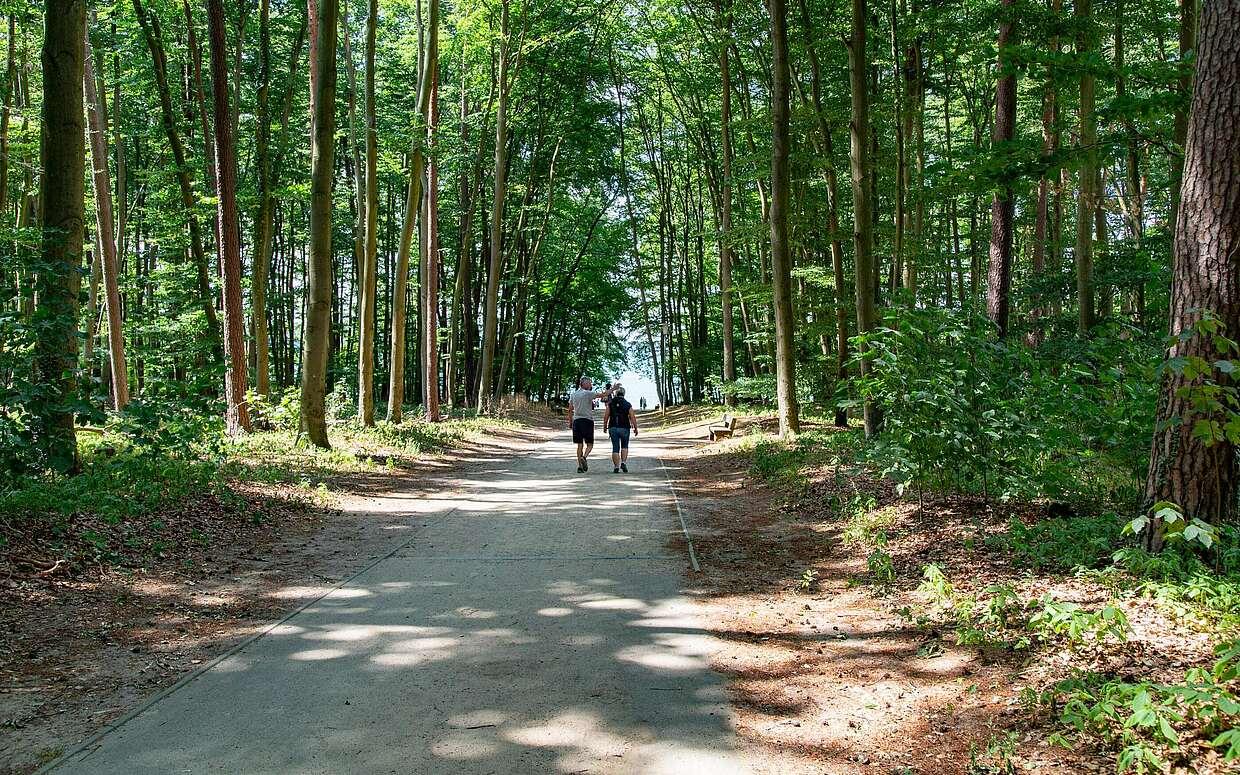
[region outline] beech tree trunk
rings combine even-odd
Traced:
[[[1235,88],[1240,79],[1240,0],[1217,0],[1203,4],[1198,40],[1199,47],[1186,140],[1181,195],[1173,245],[1170,333],[1180,338],[1202,320],[1203,310],[1213,313],[1223,325],[1223,335],[1234,339],[1240,331],[1240,91]],[[1164,369],[1146,488],[1146,507],[1165,500],[1177,504],[1187,518],[1235,522],[1237,487],[1237,448],[1224,438],[1209,440],[1196,433],[1199,422],[1225,419],[1198,414],[1194,410],[1192,391],[1202,380],[1187,380],[1182,370]],[[1201,333],[1176,339],[1168,354],[1172,358],[1203,358],[1207,363],[1239,357],[1235,350],[1219,349],[1213,336]],[[1163,525],[1157,523],[1143,535],[1148,549],[1158,550],[1163,542]],[[1235,384],[1227,374],[1214,369],[1214,378],[1225,384]]]
[[[772,151],[770,219],[772,276],[775,318],[777,395],[780,431],[782,436],[798,433],[800,429],[795,380],[796,351],[788,222],[790,203],[789,159],[790,151],[789,123],[790,117],[789,91],[790,87],[786,0],[769,0],[772,49]]]
[[[875,285],[877,280],[873,249],[873,192],[871,176],[869,102],[867,74],[866,35],[867,14],[866,0],[851,0],[852,16],[848,46],[851,95],[850,166],[854,204],[854,254],[857,318],[859,335],[873,331],[877,323]],[[865,434],[868,439],[877,434],[881,420],[878,407],[867,397],[863,404]],[[871,369],[871,358],[863,356],[860,363],[861,376],[865,377]]]
[[[275,207],[274,189],[279,177],[290,117],[298,66],[307,31],[308,17],[303,17],[293,47],[281,106],[280,131],[277,137],[276,152],[273,159],[271,143],[270,80],[271,62],[269,16],[269,0],[262,0],[260,11],[260,79],[256,116],[258,125],[256,152],[259,198],[254,224],[251,294],[251,312],[256,392],[262,396],[270,395],[270,342],[268,331],[266,293],[271,265],[274,233],[273,222]]]
[[[86,3],[82,0],[47,0],[43,24],[43,99],[40,147],[40,223],[43,231],[40,246],[40,268],[35,278],[36,303],[32,323],[35,328],[35,377],[42,388],[31,426],[35,443],[44,464],[58,471],[71,472],[78,470],[77,437],[73,430],[73,401],[77,398],[78,332],[78,295],[82,285],[81,275],[84,210],[84,176],[86,172],[86,136],[82,115],[83,42],[86,38]]]
[[[1098,181],[1097,120],[1095,113],[1095,76],[1087,70],[1083,70],[1080,79],[1079,140],[1082,162],[1080,166],[1075,241],[1075,263],[1078,304],[1078,330],[1085,335],[1096,323],[1093,276],[1093,233]],[[1091,0],[1076,0],[1075,14],[1078,27],[1077,54],[1086,57],[1094,47],[1094,39]]]
[[[326,375],[329,343],[333,277],[331,202],[334,165],[334,142],[336,105],[338,0],[310,0],[317,3],[317,32],[312,67],[314,74],[314,89],[312,93],[312,150],[310,229],[307,302],[302,362],[301,423],[311,443],[320,448],[329,448],[325,411]]]
[[[485,299],[485,309],[478,393],[480,409],[489,409],[493,407],[481,405],[484,401],[489,402],[492,392],[493,372],[498,333],[498,311],[499,275],[502,270],[503,244],[502,226],[507,192],[507,150],[510,48],[509,0],[502,0],[499,61],[494,173],[490,236],[490,257]]]
[[[402,422],[405,385],[405,356],[408,279],[413,233],[416,226],[423,190],[425,133],[415,133],[410,157],[410,173],[404,213],[404,220],[398,248],[392,304],[393,308],[389,390],[387,420],[394,423]],[[438,59],[439,0],[429,0],[425,56],[427,63]],[[420,118],[425,119],[430,98],[430,79],[424,75],[420,84],[417,111]]]
[[[723,377],[725,382],[730,383],[736,381],[734,332],[732,302],[732,248],[728,241],[731,237],[733,188],[732,183],[731,100],[732,88],[729,57],[733,26],[731,0],[719,11],[723,40],[720,47],[721,95],[722,100],[721,117],[722,172],[721,213],[719,255],[719,278],[722,313]],[[725,390],[724,397],[726,406],[736,406],[736,395],[729,390]]]
[[[42,233],[40,251],[41,268],[35,279],[37,302],[33,320],[37,333],[34,352],[35,378],[43,389],[32,422],[33,437],[47,467],[63,472],[75,472],[79,466],[72,405],[77,391],[79,293],[84,234],[85,127],[83,121],[84,46],[86,9],[84,0],[45,0],[44,39],[42,51],[43,95],[40,148],[41,170],[39,204]]]
[[[375,95],[375,67],[378,0],[370,0],[366,24],[365,59],[365,130],[366,134],[365,203],[362,209],[365,217],[364,238],[361,252],[359,314],[359,415],[363,426],[373,426],[375,421],[374,390],[375,346],[375,316],[377,285],[378,190],[377,163],[378,148]]]
[[[423,278],[423,395],[426,421],[439,422],[440,415],[438,315],[439,297],[438,181],[438,166],[435,154],[435,135],[438,118],[438,85],[439,69],[437,58],[428,62],[426,76],[431,81],[427,120],[427,136],[428,158],[424,219],[426,238]]]
[[[992,219],[989,255],[987,298],[987,314],[998,330],[1000,339],[1006,337],[1009,324],[1011,278],[1015,205],[1013,191],[1013,174],[1009,173],[1002,190],[995,192],[992,205]],[[1017,83],[1015,70],[1011,66],[1008,48],[1012,43],[1012,0],[1003,0],[998,38],[998,74],[992,148],[1011,142],[1015,133]]]
[[[236,199],[236,161],[228,86],[227,46],[223,0],[208,0],[208,15],[213,111],[215,118],[215,168],[217,177],[218,217],[219,253],[223,279],[224,349],[226,363],[225,390],[227,403],[226,428],[230,435],[252,432],[246,396],[248,384],[243,315],[239,226]]]
[[[116,410],[122,410],[129,401],[126,360],[123,337],[122,314],[118,282],[118,263],[116,235],[113,228],[114,214],[108,161],[106,92],[96,81],[93,65],[92,49],[87,32],[84,42],[84,86],[87,105],[92,167],[92,179],[96,209],[97,241],[100,247],[99,259],[105,294],[105,303],[108,320],[109,356],[113,405]]]
[[[259,199],[254,221],[254,237],[252,246],[251,331],[256,394],[264,398],[270,395],[269,341],[266,314],[266,292],[271,253],[273,192],[271,183],[270,126],[271,43],[270,34],[270,0],[260,0],[259,19],[259,77],[256,112],[257,131],[256,142],[256,167]]]

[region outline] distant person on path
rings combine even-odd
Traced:
[[[639,401],[640,407],[643,411],[647,409],[647,399],[643,396]]]
[[[612,444],[612,460],[615,473],[628,472],[627,463],[629,453],[630,435],[636,436],[638,432],[637,420],[632,404],[625,399],[625,391],[623,387],[616,387],[606,407],[603,422],[604,432],[608,433]]]
[[[592,388],[592,380],[587,377],[580,380],[578,389],[571,392],[568,398],[568,421],[577,450],[577,473],[584,473],[588,471],[588,457],[594,445],[594,403],[596,399],[609,397],[609,390],[595,392]]]

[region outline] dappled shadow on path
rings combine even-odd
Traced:
[[[444,476],[443,488],[462,494],[449,502],[414,494],[390,498],[394,528],[402,516],[408,539],[399,550],[343,587],[306,585],[272,592],[280,602],[309,601],[308,607],[147,709],[74,759],[63,771],[101,773],[224,772],[730,773],[746,771],[735,748],[723,686],[709,669],[714,642],[699,628],[693,604],[680,596],[677,574],[685,559],[666,550],[669,535],[679,529],[662,471],[647,451],[634,449],[633,474],[622,478],[606,470],[575,476],[570,449],[557,445],[491,461],[482,475]]]

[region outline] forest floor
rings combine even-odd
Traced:
[[[530,442],[509,422],[491,429],[486,437],[470,433],[435,453],[411,455],[405,450],[340,442],[330,459],[309,457],[295,461],[273,454],[263,464],[282,468],[292,482],[232,478],[221,488],[169,503],[143,521],[159,530],[132,534],[114,564],[60,564],[38,555],[49,539],[8,532],[0,550],[0,632],[5,633],[0,663],[0,775],[27,774],[152,695],[330,587],[405,540],[406,521],[383,496],[397,491],[404,497],[443,496],[443,483],[492,465],[497,457]],[[75,535],[101,533],[113,525],[74,525]],[[91,520],[90,514],[77,514],[76,521]]]
[[[681,449],[667,461],[704,570],[687,576],[721,645],[714,667],[728,676],[740,736],[769,775],[1008,775],[1019,771],[1060,774],[1116,771],[1117,749],[1094,740],[1068,747],[1047,742],[1060,728],[1038,700],[1055,681],[1090,670],[1135,681],[1182,683],[1185,669],[1212,665],[1210,638],[1137,599],[1121,603],[1131,629],[1126,638],[1086,637],[1084,643],[1035,643],[1017,648],[993,642],[971,645],[937,613],[920,582],[924,565],[934,563],[954,582],[956,599],[1009,583],[1021,597],[1036,599],[1049,592],[1088,611],[1110,597],[1102,582],[1070,573],[1030,570],[985,537],[1003,534],[1013,519],[1032,524],[1047,517],[1046,505],[985,503],[979,499],[933,499],[920,510],[915,499],[898,497],[893,486],[836,460],[787,465],[768,476],[755,466],[755,436],[776,431],[773,418],[742,418],[736,439]],[[1181,749],[1172,760],[1174,772],[1234,773],[1220,754],[1184,733]],[[685,436],[705,437],[704,424],[680,429]],[[828,434],[836,429],[811,423],[805,430]],[[873,567],[873,557],[888,558],[886,569]]]

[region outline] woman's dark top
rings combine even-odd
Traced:
[[[609,409],[610,413],[609,426],[619,428],[631,428],[630,413],[633,405],[622,397],[615,397],[609,403]]]

